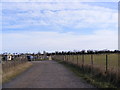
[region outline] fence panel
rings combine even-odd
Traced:
[[[105,74],[106,70],[106,54],[97,54],[93,56],[93,67],[98,69],[98,70],[104,74]]]
[[[118,54],[112,54],[108,55],[108,71],[114,74],[117,73],[118,73],[118,67],[119,69],[118,64]]]
[[[78,66],[82,67],[83,63],[82,59],[82,55],[78,55]]]
[[[91,67],[91,55],[85,55],[84,58],[84,66]]]
[[[117,81],[120,81],[120,67],[119,62],[120,64],[120,60],[119,57],[120,59],[120,54],[114,53],[116,54],[94,54],[84,55],[86,54],[78,55],[61,55],[63,56],[59,55],[61,56],[55,55],[53,58],[56,60],[63,60],[67,62],[78,66],[83,68],[83,70],[88,71],[86,70],[90,70],[90,71],[93,75],[97,75],[102,74],[106,76],[106,74],[108,79],[113,78]],[[7,64],[6,67],[9,67]],[[118,78],[115,78],[116,77]]]
[[[20,58],[22,57],[18,57],[13,60],[9,61],[2,61],[2,69],[3,73],[6,73],[10,71],[12,69],[13,71],[15,67],[21,64],[23,64],[27,62],[27,58],[24,57]]]

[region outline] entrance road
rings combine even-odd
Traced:
[[[58,63],[59,62],[54,61],[50,60],[52,61],[33,61],[33,66],[29,69],[9,82],[3,85],[3,88],[94,88],[93,86],[89,84],[79,77],[77,76],[67,68],[63,65]]]

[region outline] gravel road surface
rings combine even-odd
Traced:
[[[33,66],[26,71],[15,78],[9,82],[4,84],[3,87],[4,88],[94,88],[93,86],[89,84],[79,77],[77,76],[71,71],[63,65],[51,60],[52,61],[33,61]]]

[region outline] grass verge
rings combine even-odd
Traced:
[[[20,74],[32,66],[32,63],[31,62],[27,62],[23,64],[21,64],[17,66],[13,69],[12,68],[9,72],[5,73],[2,74],[2,83],[5,83],[16,77],[16,76]]]
[[[81,68],[72,64],[67,63],[63,61],[57,60],[58,63],[62,64],[66,67],[68,68],[78,76],[82,78],[86,81],[92,85],[93,85],[97,88],[117,88],[119,87],[115,85],[106,80],[104,77],[100,76],[96,76],[92,75],[92,73],[84,71],[83,68]]]

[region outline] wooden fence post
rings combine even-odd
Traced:
[[[66,62],[66,55],[64,55],[65,60]]]
[[[84,66],[84,55],[82,55],[82,69]]]
[[[93,55],[91,53],[91,73],[93,73]]]
[[[68,55],[66,55],[66,60],[68,63]]]
[[[120,77],[119,72],[120,74],[120,67],[119,69],[120,65],[120,54],[118,52],[118,58],[117,56],[118,60],[118,64],[117,75],[117,82],[119,82],[120,81]]]
[[[106,53],[106,72],[104,73],[107,73],[108,69],[108,55]]]
[[[73,53],[73,63],[71,64],[74,64],[75,60],[74,55]]]
[[[69,55],[67,55],[67,62],[69,62]]]
[[[72,59],[73,57],[71,64],[75,63],[74,62],[74,55],[72,55]]]
[[[70,55],[68,55],[68,61],[70,64]]]
[[[78,56],[80,55],[77,55],[77,67],[78,65]]]
[[[65,54],[64,56],[64,62],[65,60]]]
[[[75,60],[76,56],[75,54],[74,57],[74,66],[76,62],[76,58]]]
[[[73,63],[75,66],[76,62],[76,58],[75,60],[76,55],[74,55],[74,63]]]
[[[91,66],[92,68],[90,69],[93,69],[93,55],[91,55]]]
[[[66,54],[65,56],[65,63],[66,61]]]

